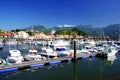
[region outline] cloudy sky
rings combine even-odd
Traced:
[[[89,24],[96,26],[104,26],[106,25],[120,23],[120,0],[0,0],[0,29],[10,29],[8,30],[15,29],[29,27],[29,26],[34,25],[40,24],[45,26],[46,27],[53,27],[57,25],[65,25],[69,24],[70,25]]]

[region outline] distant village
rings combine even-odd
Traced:
[[[30,35],[28,32],[28,31],[25,31],[13,32],[5,30],[2,30],[1,34],[0,32],[0,37],[1,39],[6,38],[13,37],[11,38],[18,39],[23,39],[36,40],[42,40],[40,39],[48,40],[58,38],[72,38],[75,36],[71,35],[72,36],[68,35],[64,35],[60,34],[54,35],[55,31],[56,30],[52,30],[50,34],[46,34],[43,32],[36,31],[30,30],[29,29],[29,32],[33,32],[33,35]],[[76,36],[76,38],[83,38],[83,36]]]
[[[35,40],[33,41],[38,40],[52,40],[57,38],[64,39],[75,39],[73,38],[80,39],[86,38],[99,40],[102,38],[90,36],[75,35],[61,34],[54,34],[57,32],[54,30],[50,30],[52,31],[48,34],[47,32],[47,34],[43,32],[37,31],[35,31],[31,29],[25,31],[24,30],[18,31],[17,32],[13,31],[15,32],[6,30],[1,30],[0,35],[0,39],[5,43],[7,41],[9,40],[7,39],[14,39],[18,41],[31,40]],[[106,40],[108,38],[110,40],[108,36],[107,38],[106,36]],[[31,33],[33,34],[30,34]]]

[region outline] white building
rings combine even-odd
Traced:
[[[24,31],[20,31],[19,33],[18,31],[18,34],[14,36],[15,38],[28,39],[29,38],[29,34]]]

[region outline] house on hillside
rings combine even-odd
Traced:
[[[13,37],[15,33],[10,31],[4,30],[3,30],[1,34],[0,32],[0,37],[3,38],[3,37],[6,38]]]
[[[44,39],[46,35],[47,34],[45,34],[42,32],[35,32],[34,35],[35,39]]]
[[[34,32],[34,35],[33,36],[29,36],[29,39],[33,40],[32,39],[34,40],[45,39],[53,39],[54,37],[55,36],[50,34],[46,34],[43,32]]]
[[[29,34],[24,31],[21,31],[19,32],[13,37],[23,39],[28,39],[29,38]]]

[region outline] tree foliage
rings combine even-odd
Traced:
[[[31,36],[35,35],[34,34],[34,32],[26,32]]]
[[[72,29],[66,29],[57,31],[55,34],[70,35],[79,35],[86,36],[87,34],[83,31],[76,29],[78,28],[74,28]]]
[[[30,27],[25,29],[25,30],[29,30],[33,29],[33,31],[37,31],[46,33],[46,34],[50,33],[50,29],[46,28],[45,26],[39,25],[32,25],[34,26],[30,26]]]
[[[15,30],[11,30],[11,32],[15,32],[24,31],[26,30],[21,29],[17,29]]]
[[[4,33],[3,32],[0,28],[0,33]]]

